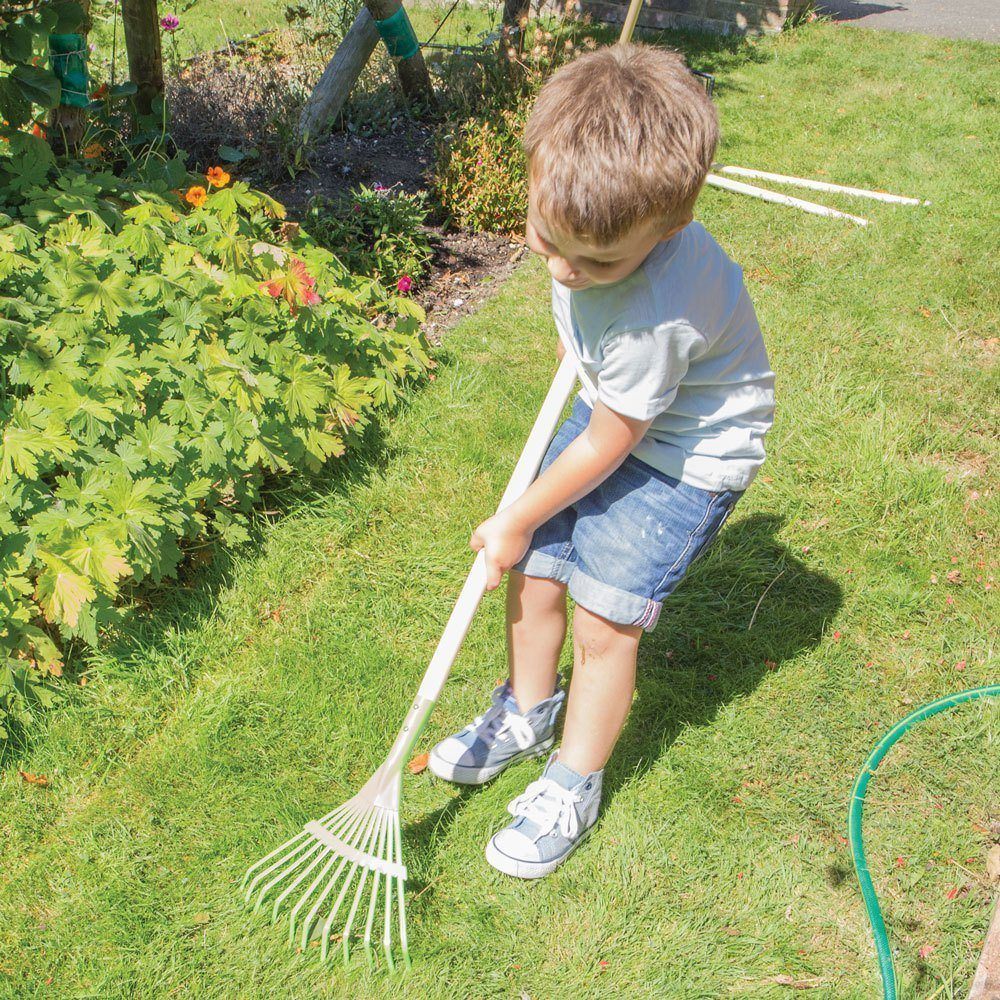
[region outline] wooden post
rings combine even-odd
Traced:
[[[351,89],[378,43],[379,37],[374,21],[367,7],[363,6],[324,71],[302,111],[298,125],[299,136],[314,135],[326,124],[335,120],[343,108]]]
[[[996,907],[969,996],[968,1000],[996,1000],[1000,995],[1000,898],[998,898]]]
[[[121,0],[123,25],[128,61],[130,80],[139,88],[134,101],[139,114],[150,114],[154,100],[163,96],[164,84],[160,28],[156,0]]]
[[[418,48],[412,56],[395,61],[397,74],[404,93],[411,100],[417,99],[434,100],[429,75],[421,52]],[[401,0],[365,0],[365,5],[374,20],[385,20],[395,14],[402,6]]]

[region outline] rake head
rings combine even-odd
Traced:
[[[306,824],[304,830],[250,867],[241,886],[255,914],[269,904],[272,923],[276,922],[284,905],[290,904],[289,944],[307,948],[313,938],[320,938],[322,960],[329,958],[331,942],[340,941],[344,962],[349,962],[352,939],[362,941],[369,964],[374,965],[373,938],[381,937],[381,946],[389,971],[395,971],[394,936],[398,930],[398,943],[406,968],[410,966],[405,915],[404,886],[407,875],[402,859],[399,811],[402,783],[402,768],[434,706],[434,701],[418,695],[411,707],[387,758],[355,797],[320,819]]]
[[[384,764],[354,798],[315,822],[307,823],[303,831],[248,869],[242,888],[255,913],[270,905],[271,921],[276,922],[285,904],[290,904],[289,944],[307,948],[313,938],[320,937],[322,961],[329,957],[331,941],[340,940],[344,962],[349,961],[352,938],[362,941],[369,964],[374,965],[373,938],[380,943],[389,969],[394,971],[393,938],[398,924],[398,938],[403,960],[409,966],[404,897],[406,870],[402,863],[399,809],[401,774],[386,774]],[[399,910],[396,921],[393,916],[394,906]]]

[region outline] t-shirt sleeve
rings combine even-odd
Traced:
[[[602,341],[602,359],[598,382],[598,397],[607,407],[624,416],[638,420],[650,420],[667,410],[675,398],[679,384],[685,375],[691,362],[703,353],[708,344],[702,334],[686,323],[674,321],[649,327],[608,332]]]

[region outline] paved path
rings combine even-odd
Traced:
[[[947,37],[977,39],[1000,43],[1000,0],[882,0],[878,2],[862,2],[858,0],[818,0],[817,11],[838,21],[867,28],[919,32]]]

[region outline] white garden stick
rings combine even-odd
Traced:
[[[713,164],[714,169],[720,173],[764,180],[821,191],[833,192],[885,202],[912,205],[929,205],[930,202],[914,198],[847,186],[816,180],[803,178],[734,166]]]
[[[798,208],[809,213],[823,216],[848,219],[858,225],[865,226],[869,225],[869,220],[821,205],[726,178],[711,173],[706,176],[706,183],[716,187],[757,198],[766,201]]]

